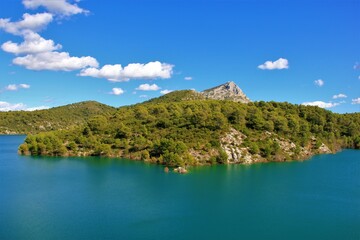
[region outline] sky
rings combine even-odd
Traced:
[[[318,106],[339,113],[360,112],[360,0],[182,0],[0,0],[0,111],[44,109],[82,101],[93,100],[116,107],[137,103],[177,90],[190,89],[201,91],[233,80],[252,101],[275,101]]]

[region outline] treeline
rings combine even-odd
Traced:
[[[49,131],[69,128],[80,125],[85,124],[90,117],[101,114],[105,115],[114,113],[116,109],[112,107],[93,101],[87,101],[49,109],[45,110],[29,111],[20,111],[0,112],[0,134],[27,134],[32,133],[32,134]]]
[[[267,102],[260,102],[244,104],[229,101],[207,100],[171,101],[157,101],[119,108],[113,115],[100,115],[89,118],[87,123],[69,130],[56,131],[34,135],[29,135],[19,149],[22,154],[59,156],[111,156],[150,161],[171,166],[175,166],[222,163],[226,162],[227,156],[221,147],[220,137],[233,128],[248,136],[242,144],[252,153],[260,155],[272,161],[280,152],[278,143],[264,137],[264,133],[270,133],[295,143],[297,147],[296,151],[311,144],[317,147],[324,143],[334,151],[341,148],[360,148],[360,114],[338,114],[316,107],[296,105],[287,103]],[[203,159],[197,155],[205,156]],[[182,94],[176,93],[176,97]]]

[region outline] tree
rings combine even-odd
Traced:
[[[249,151],[251,154],[258,154],[260,151],[259,147],[256,142],[250,142],[248,143]]]
[[[91,130],[92,131],[98,133],[105,131],[107,129],[108,121],[106,117],[101,115],[97,115],[99,116],[95,116],[90,119],[89,118],[88,125]]]
[[[216,158],[217,163],[222,164],[226,164],[228,160],[228,156],[226,152],[225,151],[221,149],[220,151],[219,149],[219,153],[217,157]]]

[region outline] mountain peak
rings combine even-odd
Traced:
[[[230,81],[210,89],[204,90],[204,91],[200,93],[207,98],[221,100],[229,100],[237,102],[247,103],[251,102],[250,100],[237,85],[232,81]]]

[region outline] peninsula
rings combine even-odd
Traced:
[[[0,114],[0,129],[5,133],[29,133],[25,141],[19,148],[19,153],[28,155],[65,156],[103,156],[147,161],[174,167],[179,166],[221,164],[248,164],[259,162],[299,160],[308,158],[315,154],[333,153],[343,148],[360,149],[360,113],[338,114],[317,107],[275,102],[252,102],[234,82],[229,82],[200,93],[192,90],[174,91],[163,96],[136,105],[121,107],[117,109],[94,102],[79,103],[58,108],[61,113],[57,115],[54,109],[31,112],[12,112]],[[11,125],[4,120],[9,115],[16,115],[18,119],[26,118],[26,127]],[[74,123],[59,124],[59,119],[77,119]],[[78,109],[78,111],[60,111],[60,109]],[[48,116],[46,122],[38,116]],[[87,106],[85,110],[80,106]]]

